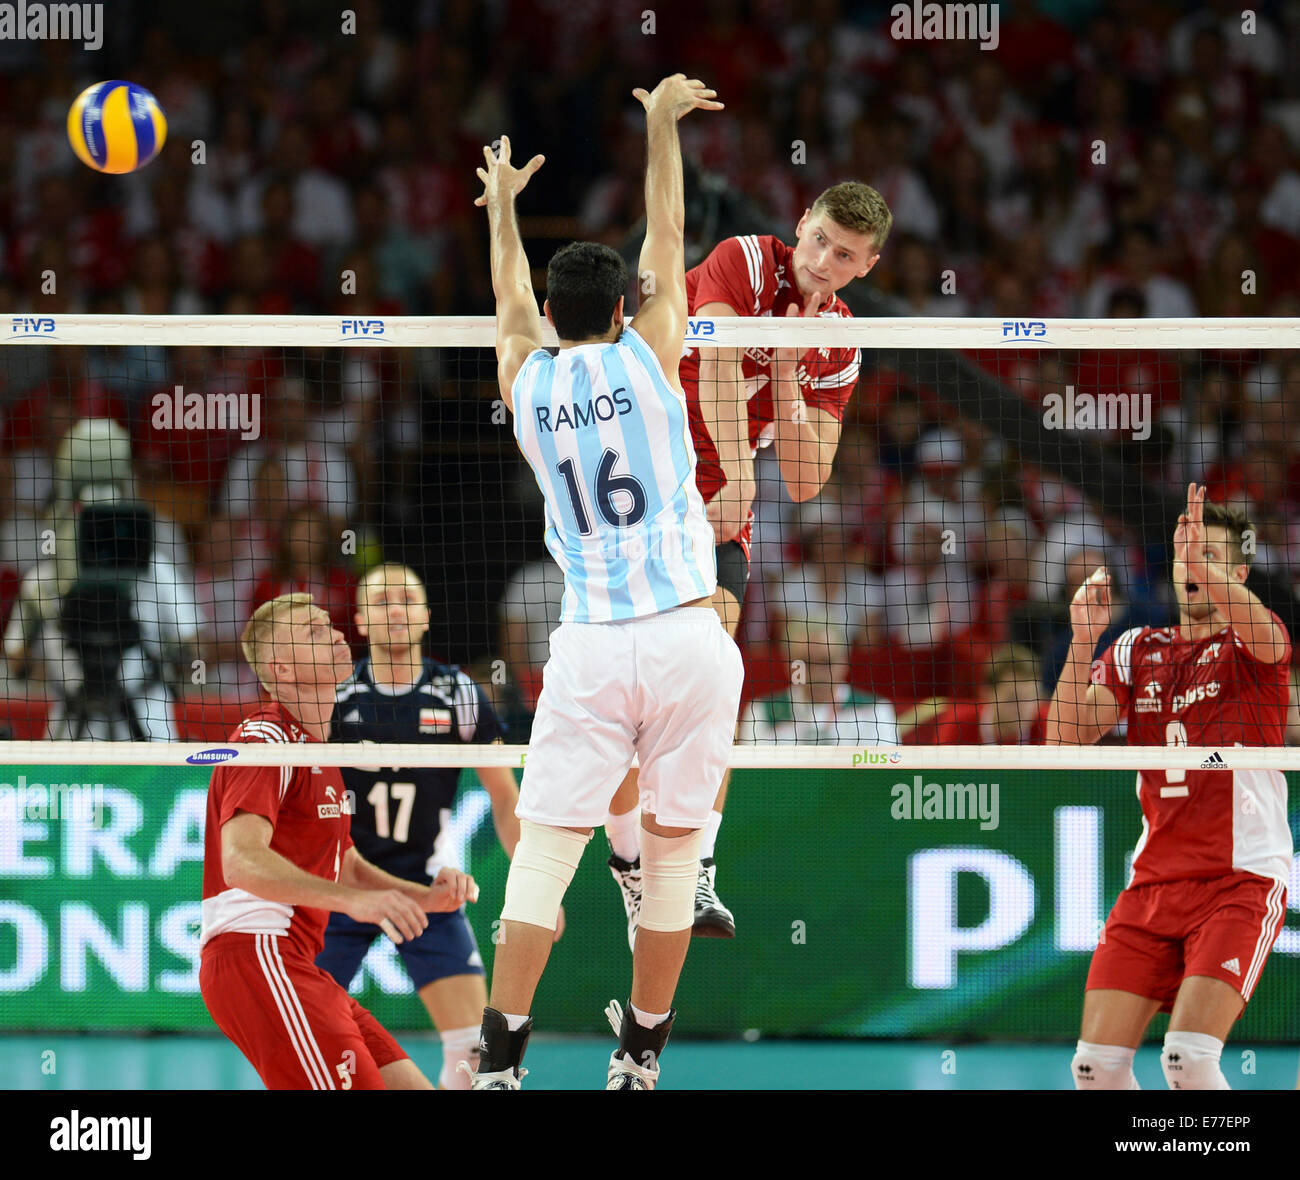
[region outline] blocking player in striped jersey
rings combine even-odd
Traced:
[[[418,576],[406,566],[386,563],[369,572],[358,586],[356,623],[370,650],[338,690],[331,735],[333,741],[454,744],[500,742],[505,729],[480,688],[464,672],[423,657],[422,642],[430,622],[425,588]],[[447,827],[461,775],[458,768],[344,768],[343,780],[355,803],[350,833],[365,859],[405,881],[427,884],[445,866],[458,867]],[[442,1089],[468,1089],[468,1076],[457,1068],[462,1059],[477,1068],[479,1023],[487,998],[482,962],[470,924],[463,910],[433,915],[419,937],[398,944],[398,953],[443,1042],[443,1066],[437,1082]],[[348,988],[372,943],[383,933],[376,925],[333,913],[316,963]],[[507,856],[513,856],[520,829],[514,811],[519,795],[511,769],[487,767],[474,771],[490,797],[495,828]]]
[[[546,311],[560,341],[557,356],[544,349],[529,265],[515,219],[515,197],[543,162],[541,155],[516,170],[504,136],[499,157],[485,148],[484,192],[475,202],[488,208],[497,326],[498,380],[520,448],[534,473],[545,502],[546,543],[565,577],[560,626],[553,632],[517,810],[522,834],[510,870],[474,1088],[517,1089],[536,986],[546,966],[559,906],[594,828],[602,822],[634,756],[641,760],[643,898],[629,1005],[610,1004],[607,1013],[619,1039],[606,1073],[608,1089],[654,1089],[674,1016],[672,1001],[690,940],[700,835],[726,768],[744,675],[740,653],[709,604],[716,586],[713,539],[696,483],[686,398],[676,377],[687,321],[683,234],[684,202],[677,120],[693,109],[721,109],[704,83],[676,75],[634,94],[646,109],[648,152],[645,192],[647,227],[639,268],[656,276],[629,325],[624,318],[627,265],[609,247],[577,242],[557,252],[548,265]]]
[[[842,417],[859,375],[857,348],[703,349],[688,345],[680,363],[680,378],[689,403],[691,432],[699,458],[695,476],[715,533],[718,587],[712,602],[730,635],[735,636],[747,585],[755,487],[753,462],[759,448],[774,445],[785,487],[796,503],[816,497],[829,477],[838,446]],[[893,221],[882,195],[866,184],[846,180],[821,193],[797,223],[793,248],[772,235],[746,235],[725,240],[685,276],[691,316],[851,317],[837,291],[874,268]],[[640,896],[637,770],[632,770],[620,788],[604,826],[611,846],[610,868],[623,893],[630,942],[634,942]],[[729,939],[735,935],[734,917],[717,896],[714,851],[726,796],[729,771],[718,793],[702,843],[693,934]]]
[[[244,1054],[269,1089],[431,1089],[430,1083],[378,1021],[316,964],[330,910],[344,913],[357,922],[373,923],[397,943],[417,938],[427,925],[426,913],[454,912],[478,895],[473,879],[451,867],[441,869],[432,883],[415,884],[395,877],[367,861],[351,842],[348,798],[337,766],[258,766],[235,763],[214,769],[208,793],[202,897],[200,991],[213,1020]],[[231,735],[231,742],[287,744],[327,741],[337,685],[351,674],[351,655],[345,639],[307,593],[275,597],[256,610],[241,636],[242,651],[270,698],[244,719]]]
[[[1156,1011],[1172,1012],[1161,1058],[1166,1081],[1174,1089],[1227,1089],[1219,1058],[1230,1030],[1248,1002],[1284,920],[1292,851],[1285,778],[1280,771],[1209,769],[1140,771],[1137,784],[1144,820],[1128,886],[1120,893],[1092,957],[1073,1072],[1077,1089],[1137,1089],[1131,1061]],[[1130,744],[1209,747],[1282,746],[1288,705],[1290,638],[1280,620],[1246,586],[1254,533],[1243,513],[1205,502],[1205,491],[1192,484],[1174,536],[1173,580],[1180,613],[1178,627],[1129,629],[1094,663],[1094,645],[1110,620],[1109,575],[1100,568],[1079,587],[1071,602],[1072,646],[1051,703],[1047,724],[1048,744],[1091,744],[1124,719]]]

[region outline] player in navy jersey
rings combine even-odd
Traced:
[[[422,656],[421,643],[430,622],[425,589],[417,574],[402,565],[385,564],[368,573],[358,589],[356,622],[370,649],[337,692],[331,732],[332,741],[395,743],[492,743],[501,741],[505,729],[479,687],[463,672]],[[458,788],[460,768],[345,768],[342,779],[353,800],[352,838],[364,858],[407,881],[428,882],[445,866],[458,867],[447,826]],[[444,1061],[438,1084],[445,1089],[468,1089],[469,1077],[456,1068],[461,1060],[477,1069],[479,1020],[487,998],[482,961],[464,909],[433,915],[421,937],[399,944],[399,954],[442,1039]],[[380,929],[337,912],[332,916],[317,964],[348,988]],[[507,855],[512,855],[520,833],[514,810],[518,794],[512,770],[499,766],[475,771],[491,798],[495,827]]]

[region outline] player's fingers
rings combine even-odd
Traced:
[[[402,915],[406,924],[403,928],[410,931],[409,937],[414,938],[426,929],[428,924],[427,914],[423,910],[412,898],[401,895],[402,909]]]
[[[387,936],[395,943],[400,944],[404,939],[393,924],[388,918],[383,917],[378,924],[383,933]]]
[[[526,166],[524,171],[527,176],[531,176],[542,166],[545,161],[544,155],[538,154],[533,157]]]
[[[510,144],[508,136],[504,134],[500,138],[500,147],[499,158],[504,164],[510,161]]]
[[[483,151],[489,172],[497,165],[497,157],[490,145],[484,145]]]

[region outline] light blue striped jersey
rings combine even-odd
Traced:
[[[513,385],[515,437],[534,472],[545,501],[547,546],[566,579],[560,618],[567,622],[605,622],[651,615],[712,594],[716,587],[715,541],[695,481],[696,454],[690,437],[685,396],[670,384],[650,346],[629,325],[617,342],[577,345],[553,355],[540,349],[528,355]]]

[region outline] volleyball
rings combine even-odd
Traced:
[[[96,83],[82,92],[70,107],[67,120],[67,134],[73,150],[82,162],[96,171],[113,174],[129,173],[147,164],[157,155],[166,138],[166,118],[154,95],[142,87],[130,82],[111,80]]]

